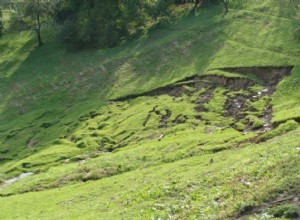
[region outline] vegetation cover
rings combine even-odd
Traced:
[[[280,0],[255,1],[86,1],[68,0],[60,1],[30,0],[1,2],[0,43],[0,219],[296,219],[300,217],[300,127],[300,43],[299,38],[300,16],[300,2]]]

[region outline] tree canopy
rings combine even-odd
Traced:
[[[62,35],[64,42],[81,47],[91,46],[110,47],[114,46],[121,41],[130,37],[139,32],[143,27],[143,25],[150,21],[154,17],[166,12],[168,5],[174,1],[166,0],[162,0],[156,1],[152,0],[148,1],[140,0],[105,0],[101,1],[89,0],[65,0],[61,6],[58,17],[63,24]]]
[[[57,0],[28,0],[17,5],[17,7],[15,7],[15,12],[13,15],[11,23],[13,27],[14,28],[18,30],[32,30],[36,32],[38,44],[41,46],[43,43],[42,39],[41,32],[42,25],[52,19],[53,15],[54,15],[56,6],[57,6],[58,2]]]
[[[90,47],[113,47],[127,40],[148,29],[164,22],[169,22],[173,19],[168,15],[170,6],[174,4],[180,4],[191,3],[195,5],[191,7],[191,14],[195,14],[197,8],[207,2],[214,2],[223,3],[227,13],[229,0],[100,0],[28,0],[24,1],[12,0],[5,4],[14,9],[13,15],[11,19],[11,29],[19,31],[26,30],[31,30],[36,33],[38,45],[43,45],[43,41],[41,32],[44,24],[53,21],[59,24],[61,30],[60,34],[61,38],[65,45],[78,49]],[[0,19],[0,37],[3,32],[3,25]]]

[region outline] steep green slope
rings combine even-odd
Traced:
[[[230,14],[222,16],[222,6],[211,6],[200,11],[196,17],[185,18],[177,24],[151,31],[149,35],[118,48],[103,50],[89,50],[68,54],[49,32],[46,45],[41,48],[34,48],[34,40],[30,34],[24,32],[18,36],[8,36],[0,41],[1,53],[0,86],[1,116],[0,179],[2,183],[0,194],[1,219],[160,219],[220,219],[265,216],[269,207],[279,205],[278,198],[299,208],[299,155],[299,107],[300,48],[293,31],[300,26],[299,3],[285,5],[280,1],[267,1],[254,3],[232,3]],[[29,175],[14,182],[13,178],[23,173]]]

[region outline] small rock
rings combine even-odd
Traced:
[[[27,172],[29,173],[23,173],[13,178],[6,180],[4,183],[8,185],[13,183],[19,180],[20,179],[22,179],[26,177],[35,174],[31,172]]]
[[[85,164],[86,162],[86,160],[83,160],[79,161],[79,164]]]
[[[30,148],[38,144],[38,142],[32,139],[28,141],[30,142],[26,143],[28,144],[26,145]]]
[[[86,159],[89,159],[90,157],[90,155],[86,154],[85,154],[82,156]]]
[[[264,92],[265,92],[265,93],[269,91],[269,89],[267,88],[261,91]]]
[[[163,139],[164,138],[164,134],[161,134],[158,139],[159,141]]]

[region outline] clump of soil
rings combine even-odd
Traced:
[[[206,111],[205,106],[205,104],[209,103],[209,102],[213,97],[214,90],[213,89],[209,89],[207,90],[202,94],[200,96],[196,103],[197,104],[195,108],[196,111],[201,112]]]
[[[151,111],[150,110],[146,118],[146,119],[143,124],[144,128],[146,126],[151,117],[151,116],[153,113],[159,116],[161,116],[160,123],[159,127],[166,127],[168,122],[168,119],[171,117],[172,113],[170,109],[165,109],[165,114],[161,113],[161,111],[157,109],[158,107],[159,106],[155,106]]]
[[[237,91],[242,89],[247,88],[254,85],[255,83],[255,82],[247,78],[230,77],[220,76],[210,75],[212,76],[205,76],[204,75],[203,80],[212,82],[212,84],[216,86],[220,86],[228,88],[228,89]]]
[[[248,100],[248,97],[247,97],[240,95],[238,95],[234,97],[228,97],[225,106],[225,116],[228,117],[233,117],[237,120],[238,120],[242,119],[244,115],[242,112],[245,108],[246,101]]]
[[[180,114],[181,115],[176,116],[176,118],[171,122],[175,125],[178,124],[182,124],[186,122],[188,118],[188,116]]]
[[[169,117],[170,118],[172,114],[171,110],[167,109],[165,110],[165,114],[161,114],[160,112],[161,118],[160,123],[160,127],[166,127],[167,125]]]
[[[262,112],[257,117],[257,112],[246,104],[249,102],[255,102],[266,96],[270,97],[275,92],[277,84],[285,77],[289,75],[293,67],[291,66],[285,67],[250,67],[226,68],[220,69],[224,71],[240,73],[249,77],[229,77],[217,75],[207,75],[203,76],[195,75],[176,82],[176,83],[164,87],[158,88],[148,92],[121,97],[111,101],[123,101],[141,96],[152,96],[169,95],[174,97],[178,97],[184,94],[190,95],[195,92],[205,88],[205,92],[201,94],[195,103],[195,110],[198,112],[205,112],[208,110],[204,107],[213,99],[215,87],[223,87],[230,91],[244,91],[244,93],[238,93],[234,96],[230,96],[226,92],[227,100],[224,107],[224,116],[233,118],[236,121],[231,125],[234,127],[236,123],[239,123],[239,130],[244,129],[244,132],[255,131],[258,133],[263,133],[273,129],[274,125],[271,124],[272,114],[272,107],[269,102],[267,104]],[[172,113],[170,109],[165,109],[162,111],[158,110],[158,106],[155,106],[148,114],[142,126],[146,126],[153,113],[161,117],[159,123],[160,128],[167,126]],[[256,79],[263,81],[264,89],[258,92],[253,92],[251,87],[256,84],[249,76],[256,76]],[[171,123],[174,125],[187,122],[187,116],[182,115],[178,115]],[[246,120],[249,114],[256,123]],[[200,115],[198,119],[203,120]],[[193,89],[191,91],[188,87]]]
[[[245,74],[247,75],[252,74],[263,80],[266,85],[275,85],[279,83],[282,79],[290,74],[293,68],[293,66],[288,66],[284,67],[247,67],[227,68],[223,68],[222,70],[230,72],[235,72]]]
[[[216,86],[222,86],[232,90],[239,90],[247,88],[256,84],[251,79],[238,77],[228,77],[217,75],[207,75],[203,76],[195,75],[178,81],[174,84],[152,90],[151,91],[138,94],[133,94],[111,100],[112,101],[125,101],[129,99],[136,98],[142,96],[157,96],[166,94],[177,97],[187,92],[184,85],[188,85],[193,87],[199,90],[201,88],[207,88],[212,85]],[[227,68],[219,69],[224,71],[231,72],[241,73],[247,75],[254,75],[258,78],[264,81],[264,84],[270,87],[275,86],[285,77],[288,76],[293,68],[293,66],[288,66],[286,67],[245,67],[231,68]]]

